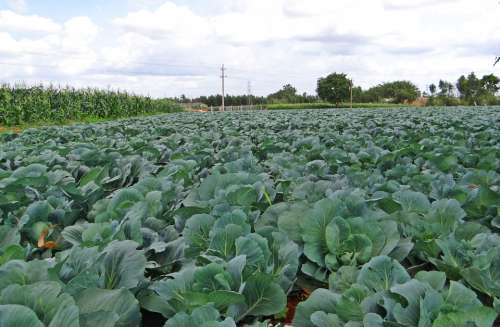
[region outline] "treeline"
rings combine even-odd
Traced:
[[[429,97],[428,105],[439,106],[474,105],[500,105],[500,100],[498,97],[498,92],[500,89],[500,78],[499,78],[493,74],[485,75],[481,78],[478,78],[475,73],[471,73],[467,76],[463,75],[454,83],[442,80],[440,80],[438,84],[430,84],[428,91],[424,94]]]
[[[224,104],[231,106],[252,104],[265,104],[270,106],[280,104],[322,104],[326,106],[330,104],[340,107],[351,100],[351,90],[353,102],[357,104],[369,103],[384,104],[413,104],[418,100],[418,104],[425,104],[435,106],[476,105],[500,105],[498,94],[500,83],[500,79],[492,74],[478,78],[473,72],[467,76],[461,76],[455,83],[440,81],[437,86],[431,83],[429,90],[421,91],[413,82],[404,80],[385,82],[367,89],[355,85],[347,75],[342,73],[335,73],[317,79],[316,94],[312,95],[305,93],[300,94],[295,87],[289,84],[284,85],[281,89],[265,97],[258,97],[245,95],[237,96],[226,96]],[[201,96],[195,99],[189,99],[184,96],[176,100],[182,103],[190,103],[195,102],[202,103],[208,106],[220,106],[222,102],[222,95]]]
[[[174,112],[182,110],[181,106],[171,100],[165,99],[153,99],[149,97],[136,95],[120,91],[112,91],[88,88],[82,89],[53,87],[16,85],[2,84],[0,88],[0,125],[12,126],[25,123],[54,122],[81,120],[91,118],[118,118],[149,114]]]
[[[471,73],[467,76],[461,75],[455,83],[441,80],[437,85],[431,84],[428,90],[421,92],[417,86],[409,81],[402,81],[386,82],[365,90],[358,86],[354,86],[348,76],[344,74],[333,73],[324,78],[320,78],[317,83],[317,92],[319,99],[335,104],[339,104],[343,102],[350,101],[350,91],[352,86],[352,94],[353,102],[358,103],[378,103],[411,104],[422,96],[425,104],[432,106],[482,105],[500,105],[500,101],[498,94],[500,87],[500,78],[492,74],[486,75],[479,79],[475,73]]]
[[[267,102],[266,97],[255,96],[251,95],[225,95],[225,105],[230,106],[248,105],[250,104],[257,105],[266,104]],[[203,96],[196,98],[189,99],[184,95],[173,99],[179,103],[185,104],[196,103],[200,103],[204,104],[209,107],[212,106],[221,106],[222,102],[222,95],[217,95]]]

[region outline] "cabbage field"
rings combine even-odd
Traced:
[[[484,108],[374,109],[217,113],[180,113],[94,124],[24,130],[21,134],[0,134],[0,327],[38,327],[163,326],[167,327],[260,326],[287,324],[297,327],[371,326],[464,326],[491,327],[500,311],[500,107]]]

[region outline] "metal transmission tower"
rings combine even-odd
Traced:
[[[225,111],[225,78],[227,78],[227,76],[225,74],[225,70],[224,63],[221,68],[221,72],[222,88],[222,102],[221,111]]]

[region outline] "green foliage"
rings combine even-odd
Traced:
[[[480,80],[475,73],[471,73],[467,76],[462,75],[458,80],[456,84],[456,88],[458,95],[454,93],[454,86],[448,82],[440,81],[440,92],[437,94],[431,92],[431,96],[428,101],[427,105],[432,106],[438,106],[481,105],[498,105],[500,102],[498,98],[497,93],[500,87],[500,79],[496,76],[492,74],[488,75],[484,75]]]
[[[452,281],[449,287],[445,287],[446,276],[442,273],[433,271],[418,273],[413,280],[401,265],[387,257],[376,257],[363,266],[356,282],[348,289],[340,293],[336,293],[323,289],[316,289],[309,299],[299,304],[294,320],[293,325],[299,327],[343,326],[347,325],[382,326],[451,326],[466,326],[488,327],[492,325],[497,315],[493,309],[483,306],[474,292],[460,283]]]
[[[278,103],[265,105],[267,110],[289,110],[312,109],[321,109],[344,108],[350,108],[351,104],[349,103],[342,103],[338,104],[319,102],[315,102],[311,103]],[[353,103],[351,107],[359,109],[376,108],[384,108],[382,109],[391,108],[401,108],[405,106],[400,104],[374,103]]]
[[[267,103],[272,105],[273,104],[288,103],[292,104],[309,103],[317,102],[317,98],[313,96],[309,96],[305,93],[301,95],[297,93],[296,88],[289,84],[284,85],[282,89],[278,91],[267,96]]]
[[[434,96],[437,90],[437,88],[435,84],[431,84],[429,87],[429,89],[431,96]]]
[[[177,314],[173,317],[167,321],[164,327],[230,327],[236,327],[234,320],[230,318],[226,318],[224,321],[220,321],[220,313],[214,308],[209,305],[197,308],[189,315],[183,312]]]
[[[409,103],[416,100],[420,95],[420,91],[416,85],[409,81],[395,81],[393,82],[388,82],[378,85],[367,90],[363,96],[364,101],[371,102],[377,102],[404,103]]]
[[[19,285],[15,284],[3,289],[0,295],[0,304],[5,305],[21,305],[30,309],[35,313],[39,320],[47,326],[70,326],[75,327],[79,326],[79,313],[78,308],[75,304],[74,300],[70,295],[63,293],[60,285],[56,282],[49,282],[45,281],[27,285]]]
[[[317,82],[317,94],[322,100],[337,104],[347,101],[349,99],[350,93],[351,81],[348,79],[346,74],[333,73],[325,77],[319,78]]]
[[[10,126],[27,123],[60,122],[93,118],[114,118],[180,111],[182,109],[172,101],[165,99],[155,99],[134,95],[119,91],[107,91],[95,89],[86,89],[60,88],[37,86],[20,86],[0,85],[0,125]]]
[[[237,95],[225,94],[225,106],[230,106],[251,105],[249,104],[258,105],[263,105],[267,103],[268,98],[263,96],[247,95]],[[216,95],[202,96],[191,99],[189,99],[184,96],[174,99],[176,102],[188,104],[191,106],[192,104],[201,103],[209,107],[212,106],[221,106],[222,102],[222,95],[218,94]]]
[[[27,130],[2,136],[0,143],[0,326],[136,326],[148,324],[151,312],[169,326],[263,326],[286,315],[287,296],[305,286],[316,289],[309,298],[298,305],[293,326],[491,326],[500,308],[500,237],[500,156],[497,143],[499,108],[458,108],[425,109],[271,111],[206,115],[186,113],[100,123]]]
[[[480,79],[472,72],[467,77],[463,75],[459,78],[456,85],[461,99],[468,105],[494,105],[499,103],[498,99],[495,97],[500,87],[500,79],[493,74],[485,75]]]

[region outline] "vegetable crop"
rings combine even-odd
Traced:
[[[164,326],[265,326],[284,320],[288,296],[304,289],[311,295],[297,306],[292,325],[297,327],[348,326],[464,326],[491,327],[500,310],[500,108],[485,108],[286,111],[206,114],[184,113],[94,124],[44,128],[0,135],[0,326],[140,326],[153,316]]]
[[[0,125],[12,126],[28,123],[59,122],[96,118],[116,118],[181,111],[181,107],[170,100],[164,99],[158,99],[130,94],[125,92],[94,89],[59,88],[38,86],[20,86],[0,85]]]

